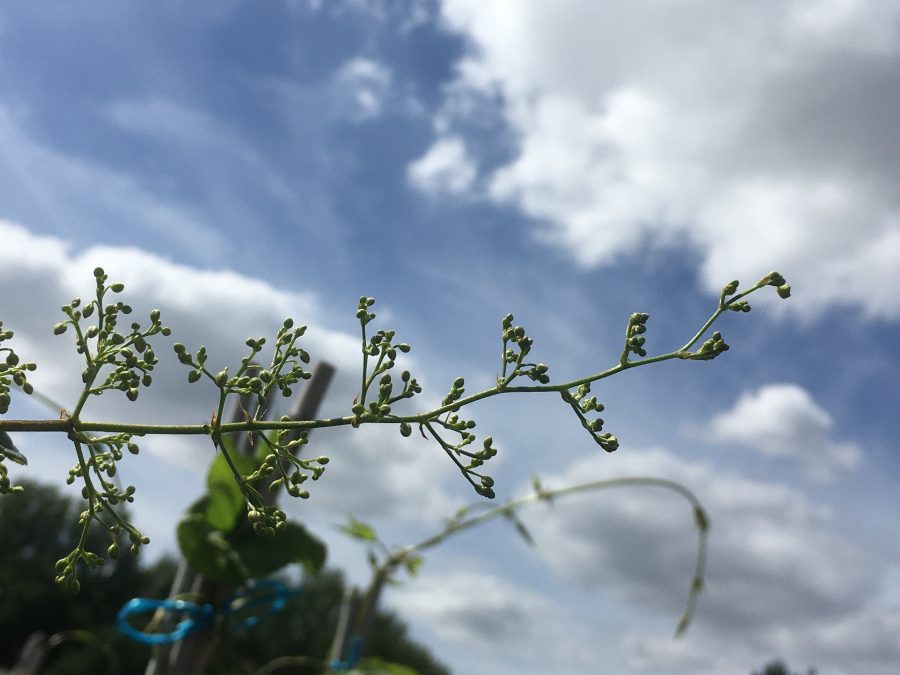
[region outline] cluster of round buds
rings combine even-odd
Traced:
[[[445,419],[438,422],[445,428],[460,433],[467,443],[474,439],[473,435],[465,432],[476,427],[476,422],[473,420],[468,420],[462,419],[457,413],[452,413]]]
[[[597,443],[607,452],[613,452],[617,450],[620,445],[616,436],[610,433],[602,433],[594,436]]]
[[[126,487],[124,491],[106,495],[106,498],[110,505],[116,505],[121,502],[134,503],[134,495],[136,488],[130,485]]]
[[[135,323],[132,328],[136,336],[133,341],[134,350],[126,347],[121,349],[116,356],[110,356],[109,363],[117,367],[107,378],[104,388],[114,388],[125,392],[126,396],[130,401],[134,401],[138,398],[140,386],[149,387],[153,381],[150,373],[158,362],[154,352],[139,333],[140,329],[139,324]],[[89,376],[86,370],[85,376]]]
[[[737,292],[739,285],[739,280],[733,280],[724,286],[720,298],[720,307],[726,308],[732,311],[745,313],[751,311],[751,305],[745,300],[734,300],[728,301],[727,298],[733,295]]]
[[[27,380],[26,373],[36,370],[37,366],[33,363],[21,363],[19,356],[9,347],[0,347],[0,414],[5,414],[8,410],[10,403],[10,396],[9,392],[11,383],[21,388],[25,393],[30,395],[33,391],[32,385]],[[12,338],[14,334],[12,330],[4,330],[2,322],[0,322],[0,343]],[[5,357],[1,356],[5,352]]]
[[[150,543],[150,538],[141,534],[141,533],[136,530],[132,529],[129,533],[130,546],[129,547],[129,552],[134,558],[139,554],[141,545],[146,545]],[[118,546],[113,551],[118,554]]]
[[[408,370],[404,370],[401,374],[401,380],[403,383],[403,389],[399,395],[394,397],[391,402],[406,398],[410,398],[416,394],[421,393],[422,388]]]
[[[729,349],[729,345],[726,344],[720,332],[715,331],[712,336],[701,345],[700,349],[694,352],[685,352],[678,355],[682,358],[694,360],[711,360]]]
[[[116,331],[119,314],[127,315],[132,313],[132,307],[120,301],[104,305],[104,298],[107,293],[122,293],[125,284],[117,283],[106,285],[107,275],[99,266],[94,272],[97,287],[96,299],[82,306],[81,300],[77,298],[61,308],[68,319],[54,326],[54,333],[58,335],[65,333],[70,324],[76,328],[76,351],[86,355],[88,363],[82,374],[84,384],[92,385],[100,370],[106,366],[111,366],[112,370],[102,385],[92,387],[89,393],[97,395],[108,389],[122,390],[130,401],[138,398],[140,386],[148,387],[152,382],[151,372],[158,361],[147,338],[159,334],[169,336],[172,330],[162,325],[159,310],[153,310],[150,314],[150,324],[146,329],[136,322],[131,323],[130,331],[126,333]],[[95,309],[99,315],[97,323],[81,329],[80,322],[94,315]],[[89,342],[96,340],[94,350],[89,349]]]
[[[310,364],[310,356],[306,351],[296,345],[296,341],[305,334],[306,326],[299,326],[295,328],[293,319],[287,317],[276,335],[275,344],[275,350],[269,370],[260,371],[260,377],[265,385],[265,392],[274,383],[286,398],[293,394],[291,386],[299,382],[310,378],[311,374],[303,369],[300,364]],[[263,394],[259,392],[260,404],[264,405],[265,398]]]
[[[775,287],[779,296],[784,299],[790,297],[791,289],[790,285],[788,285],[784,277],[779,273],[774,271],[771,272],[760,280],[759,285],[767,285]]]
[[[25,489],[20,486],[13,486],[8,476],[8,471],[6,467],[3,463],[3,460],[6,459],[6,455],[0,450],[0,494],[7,494],[21,492]]]
[[[474,453],[468,465],[464,467],[467,473],[478,477],[480,483],[473,485],[476,493],[484,497],[491,499],[495,498],[495,493],[493,489],[494,481],[492,477],[478,473],[473,470],[483,465],[484,462],[497,455],[497,450],[493,446],[493,438],[489,436],[483,440],[483,448],[478,453]]]
[[[264,506],[260,508],[254,507],[249,507],[247,515],[248,519],[252,525],[253,530],[257,535],[264,536],[273,536],[278,532],[283,531],[286,527],[286,514],[275,506]]]
[[[513,326],[514,316],[508,313],[501,323],[502,331],[501,335],[503,343],[503,376],[502,383],[507,383],[522,372],[519,369],[525,356],[530,352],[534,342],[526,333],[523,326]],[[507,376],[507,368],[508,364],[515,364],[513,371]]]
[[[569,404],[579,419],[583,428],[588,431],[594,441],[598,444],[607,452],[613,452],[618,449],[619,444],[617,438],[612,433],[602,432],[604,420],[598,417],[588,420],[586,413],[598,413],[604,410],[603,404],[599,402],[595,396],[587,397],[591,390],[590,382],[579,386],[574,394],[568,391],[561,392],[562,399]]]
[[[523,353],[528,353],[533,345],[533,340],[527,336],[525,329],[521,326],[513,326],[514,316],[508,313],[502,322],[502,337],[504,341],[515,343]]]
[[[195,383],[201,379],[207,356],[205,345],[200,347],[195,358],[191,353],[187,351],[185,345],[180,343],[176,343],[173,348],[180,363],[192,367],[192,369],[188,374],[187,378],[189,383]]]
[[[375,314],[368,311],[368,308],[375,304],[375,298],[363,296],[359,298],[356,316],[360,321],[363,326],[374,320]]]
[[[322,476],[325,470],[325,466],[329,461],[328,456],[321,456],[309,460],[293,457],[287,458],[296,466],[289,476],[284,470],[281,477],[277,478],[269,483],[269,490],[274,491],[284,486],[289,495],[296,498],[307,499],[310,495],[309,491],[300,487],[309,479],[316,481]],[[270,454],[264,461],[270,463],[265,467],[264,475],[270,475],[274,473],[274,464],[280,461],[276,459],[269,459],[274,456]]]
[[[541,363],[532,365],[525,373],[532,381],[536,381],[542,384],[548,384],[550,380],[548,373],[549,367],[548,365]]]
[[[442,407],[450,404],[460,399],[465,391],[465,382],[463,377],[457,377],[452,384],[449,393],[442,399]]]
[[[83,553],[89,553],[86,551],[82,553],[76,550],[64,558],[58,560],[55,565],[56,572],[55,583],[70,592],[77,593],[80,589],[80,583],[77,578],[76,564],[77,560],[83,556]],[[100,558],[95,554],[91,553],[92,557]]]
[[[627,360],[628,353],[633,353],[640,357],[645,357],[647,353],[644,348],[645,338],[642,334],[646,332],[646,323],[649,318],[649,314],[645,313],[633,313],[629,318],[626,334],[625,348],[623,354],[623,360]]]

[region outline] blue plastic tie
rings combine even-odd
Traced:
[[[253,627],[263,619],[271,615],[282,611],[288,599],[300,593],[300,589],[288,590],[282,582],[275,580],[263,580],[256,583],[244,590],[239,591],[230,597],[221,613],[226,616],[264,605],[269,605],[267,610],[245,617],[241,621],[241,625],[247,628]]]
[[[184,600],[160,600],[144,598],[135,598],[129,601],[122,607],[117,616],[117,627],[119,632],[140,643],[150,645],[170,644],[184,638],[192,633],[208,628],[214,623],[216,615],[227,616],[263,605],[269,605],[267,610],[242,618],[239,623],[244,627],[249,628],[259,623],[262,619],[283,609],[289,597],[299,594],[300,590],[288,590],[282,582],[275,580],[265,580],[255,583],[246,589],[239,591],[230,597],[221,610],[216,610],[210,603],[200,604]],[[154,612],[161,609],[174,613],[188,614],[189,616],[181,620],[172,631],[164,633],[149,633],[138,630],[129,623],[128,619],[133,616]]]
[[[183,600],[156,600],[144,598],[135,598],[124,604],[117,617],[117,627],[120,632],[130,638],[144,644],[153,645],[169,644],[182,639],[188,635],[212,624],[216,613],[210,604],[199,605],[195,603]],[[154,612],[158,609],[164,609],[171,612],[188,613],[189,617],[181,620],[171,632],[165,633],[145,633],[133,627],[127,620],[131,616]]]

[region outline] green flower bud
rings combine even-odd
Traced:
[[[67,329],[67,323],[61,322],[54,326],[53,331],[55,335],[60,335],[64,333]]]
[[[494,491],[491,487],[487,487],[482,485],[477,485],[475,488],[476,493],[480,495],[489,499],[493,499],[496,496]]]
[[[785,285],[786,281],[780,273],[774,271],[765,276],[764,281],[769,285],[774,286],[778,286]]]
[[[400,432],[402,436],[407,437],[411,436],[412,430],[411,426],[408,423],[404,422],[400,424]]]
[[[782,284],[777,287],[777,293],[782,299],[786,299],[790,297],[791,293],[791,286],[787,284]]]

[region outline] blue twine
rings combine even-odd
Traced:
[[[254,627],[264,618],[283,609],[289,597],[299,594],[300,590],[288,590],[282,582],[275,580],[264,580],[253,584],[246,589],[239,591],[230,597],[221,609],[217,611],[210,603],[200,604],[184,600],[159,600],[144,598],[133,598],[122,607],[117,616],[117,628],[119,632],[138,642],[149,645],[169,644],[182,639],[191,634],[209,627],[214,623],[217,614],[227,617],[263,605],[268,605],[265,611],[254,613],[241,619],[239,624],[246,628]],[[132,616],[154,612],[159,609],[190,615],[181,620],[172,631],[165,633],[147,633],[134,628],[127,619]]]

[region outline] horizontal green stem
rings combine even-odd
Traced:
[[[604,379],[629,368],[677,358],[678,352],[631,362],[624,366],[618,365],[593,375],[561,384],[505,387],[487,389],[430,411],[406,416],[377,417],[366,415],[358,418],[353,416],[312,420],[253,420],[221,424],[221,433],[279,430],[304,430],[360,424],[396,424],[402,422],[413,424],[432,420],[440,415],[486,398],[508,393],[559,393],[584,384]],[[210,435],[214,429],[209,423],[176,425],[99,422],[67,419],[51,420],[0,420],[0,430],[11,432],[70,432],[74,426],[77,431],[124,433],[135,435]]]

